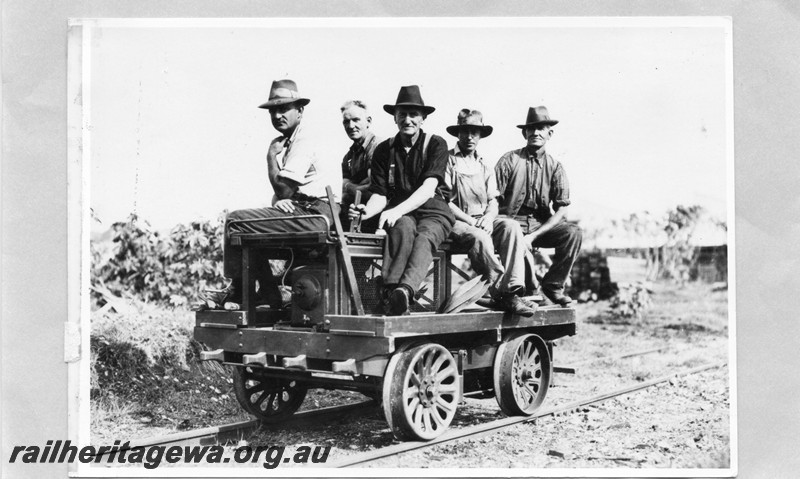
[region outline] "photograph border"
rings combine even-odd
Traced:
[[[432,472],[440,476],[455,477],[467,475],[526,476],[532,473],[546,477],[584,476],[611,477],[634,475],[644,477],[692,477],[700,473],[713,477],[727,477],[738,472],[736,349],[735,200],[734,183],[733,60],[732,21],[730,17],[645,17],[630,17],[342,17],[250,18],[246,19],[178,18],[159,19],[123,18],[82,18],[69,20],[68,47],[68,318],[66,327],[65,360],[68,364],[69,406],[69,439],[76,443],[89,444],[89,319],[90,315],[89,296],[91,255],[89,251],[91,190],[90,174],[92,137],[90,112],[91,106],[92,29],[117,27],[166,28],[200,27],[209,28],[270,27],[291,22],[298,28],[322,28],[340,26],[339,22],[374,23],[387,23],[394,27],[432,27],[457,20],[467,25],[475,25],[488,19],[494,22],[506,22],[519,27],[544,26],[573,27],[620,26],[624,27],[669,26],[710,26],[722,26],[726,31],[726,152],[729,298],[728,296],[729,332],[730,453],[731,467],[722,469],[639,469],[635,468],[601,469],[348,469],[341,470],[313,469],[331,476],[389,476],[399,474],[420,477]],[[263,471],[244,467],[227,469],[171,467],[158,469],[159,476],[180,477],[189,473],[205,476],[261,476]],[[152,471],[126,468],[102,468],[79,464],[70,464],[70,473],[82,477],[151,477]],[[304,476],[310,471],[306,468],[281,469],[281,476]]]

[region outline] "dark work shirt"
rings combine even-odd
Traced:
[[[385,140],[378,145],[374,153],[372,163],[370,192],[387,197],[390,208],[404,201],[421,186],[426,178],[432,177],[437,179],[438,185],[435,195],[442,199],[449,198],[450,192],[444,180],[448,159],[448,150],[446,142],[443,138],[436,135],[431,135],[426,154],[426,162],[422,162],[422,148],[426,134],[422,130],[416,142],[407,153],[401,142],[399,134],[392,139]],[[390,186],[391,166],[394,158],[394,186]]]
[[[344,156],[342,163],[342,177],[355,183],[359,184],[368,177],[371,160],[376,147],[381,142],[375,135],[367,131],[362,141],[353,143],[348,151]]]
[[[499,213],[506,215],[531,214],[540,222],[546,221],[553,213],[552,208],[557,209],[570,204],[569,187],[566,173],[562,165],[541,148],[534,156],[526,147],[505,153],[495,165],[496,179],[500,193],[499,204]]]

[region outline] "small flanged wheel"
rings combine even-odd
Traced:
[[[427,343],[405,350],[392,356],[384,378],[383,395],[383,407],[386,418],[396,438],[415,440],[430,440],[442,434],[449,426],[455,415],[459,400],[459,380],[456,362],[451,353],[441,345],[433,343]]]
[[[259,374],[258,368],[248,367],[234,367],[233,384],[236,397],[241,406],[248,412],[265,422],[272,423],[280,422],[289,418],[299,409],[307,393],[307,387],[305,383],[299,381],[281,378],[269,377]]]
[[[508,416],[531,416],[544,400],[550,384],[551,368],[551,362],[546,343],[541,337],[533,334],[524,334],[503,342],[498,348],[494,363],[494,383],[496,399],[502,411]]]

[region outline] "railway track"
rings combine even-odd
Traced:
[[[264,424],[259,420],[253,419],[219,426],[215,426],[155,437],[139,441],[132,441],[128,448],[117,449],[123,451],[139,447],[168,446],[176,445],[180,446],[215,445],[241,441],[260,428]],[[291,419],[280,423],[280,427],[297,426],[312,422],[325,421],[362,414],[371,411],[377,404],[374,400],[369,400],[345,405],[328,407],[300,412],[296,413]]]
[[[727,360],[694,368],[611,391],[585,399],[576,400],[560,406],[545,409],[531,416],[519,417],[510,417],[486,423],[459,429],[451,429],[435,439],[426,442],[418,441],[407,442],[352,456],[328,466],[330,467],[341,468],[354,466],[401,454],[467,438],[476,438],[518,424],[535,421],[537,419],[549,416],[558,416],[578,411],[583,407],[644,389],[669,381],[673,379],[727,366]]]
[[[347,457],[341,461],[327,466],[340,468],[364,464],[388,457],[466,438],[476,438],[517,424],[534,421],[547,416],[559,416],[573,412],[586,406],[663,383],[675,378],[725,366],[728,362],[720,362],[699,367],[654,379],[585,399],[576,400],[560,406],[544,409],[532,416],[510,417],[473,426],[450,430],[432,441],[410,441]],[[176,445],[182,446],[228,444],[238,442],[247,438],[264,424],[256,419],[155,437],[140,441],[133,441],[128,448]],[[345,405],[328,407],[296,413],[292,418],[279,424],[283,428],[311,423],[327,422],[347,417],[371,413],[377,405],[376,401],[369,400]],[[591,363],[646,355],[664,351],[668,347],[663,347],[592,358],[574,363],[570,366],[585,365]],[[574,371],[574,367],[569,367],[557,369]]]

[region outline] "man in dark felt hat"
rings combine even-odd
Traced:
[[[541,282],[542,294],[551,302],[564,306],[571,302],[571,298],[564,294],[564,286],[582,244],[582,234],[577,225],[565,221],[570,201],[567,175],[562,165],[546,152],[545,146],[553,134],[552,126],[559,122],[550,118],[547,108],[543,106],[529,108],[526,122],[518,126],[527,142],[525,147],[505,153],[497,163],[495,169],[500,197],[500,213],[518,221],[522,227],[528,247],[556,248],[553,262]]]
[[[454,243],[459,246],[469,248],[468,254],[473,269],[489,283],[494,306],[510,312],[526,316],[534,315],[537,305],[528,303],[522,298],[525,290],[525,258],[526,250],[524,236],[520,224],[511,218],[498,217],[498,190],[494,171],[477,152],[478,142],[492,133],[493,127],[483,124],[482,114],[476,110],[462,109],[458,115],[457,124],[447,127],[447,132],[458,138],[456,146],[450,150],[445,182],[451,188],[450,207],[456,219],[451,236]],[[499,255],[499,261],[495,254],[495,250]]]
[[[366,104],[358,100],[349,100],[341,107],[342,121],[347,136],[352,140],[352,144],[343,158],[342,163],[342,198],[343,220],[350,220],[346,214],[350,204],[354,202],[356,192],[362,192],[361,201],[366,203],[371,195],[368,190],[370,183],[369,173],[375,149],[382,140],[375,136],[370,130],[372,119]],[[377,227],[377,216],[368,221],[361,224],[361,232],[373,232]]]
[[[395,137],[385,140],[377,146],[373,158],[369,191],[372,195],[366,205],[351,205],[350,210],[351,219],[361,214],[364,220],[379,214],[378,226],[387,230],[387,242],[384,252],[382,271],[386,312],[391,315],[407,314],[411,303],[425,278],[433,259],[433,253],[449,234],[455,221],[446,199],[450,195],[444,179],[448,156],[446,141],[441,137],[423,132],[421,128],[426,117],[436,109],[424,103],[417,85],[401,87],[394,105],[384,105],[384,110],[393,116],[399,131]]]
[[[233,303],[228,307],[233,308],[241,301],[242,251],[231,244],[230,235],[237,233],[283,233],[317,231],[327,231],[333,220],[325,189],[326,184],[319,172],[319,158],[314,148],[313,141],[302,131],[301,122],[305,106],[311,101],[299,95],[296,82],[286,79],[272,82],[269,99],[258,107],[269,110],[271,124],[281,135],[271,141],[267,154],[268,177],[274,192],[271,207],[239,210],[229,213],[226,219],[224,245],[224,276],[233,280],[226,290],[207,292],[205,299],[220,307],[226,302]],[[258,296],[274,306],[281,304],[276,282],[270,277],[258,277],[259,284],[263,286]],[[256,258],[256,262],[265,263],[267,258]],[[319,215],[326,217],[330,223],[326,223]]]

